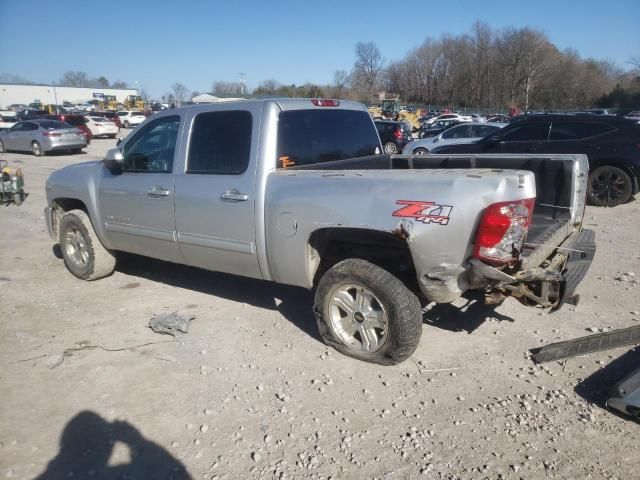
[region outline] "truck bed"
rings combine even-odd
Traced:
[[[522,257],[529,266],[537,266],[573,232],[573,225],[580,223],[584,205],[586,178],[577,178],[576,160],[587,162],[581,155],[479,155],[459,154],[457,155],[380,155],[324,163],[320,165],[312,165],[296,167],[292,170],[381,170],[432,169],[437,170],[470,169],[488,169],[493,171],[512,170],[532,171],[535,175],[536,191],[536,202],[531,224]]]

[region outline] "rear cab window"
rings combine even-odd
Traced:
[[[313,109],[284,111],[279,114],[278,127],[278,157],[277,168],[283,168],[314,164],[372,155],[380,153],[380,142],[368,112],[355,110],[329,110]]]

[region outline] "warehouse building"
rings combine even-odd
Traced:
[[[66,101],[74,104],[83,103],[89,100],[100,97],[103,95],[112,95],[116,96],[117,101],[121,103],[130,95],[137,95],[137,89],[92,88],[48,85],[1,84],[0,85],[0,109],[6,109],[9,105],[16,104],[27,104],[35,102],[39,102],[43,104],[62,104]]]

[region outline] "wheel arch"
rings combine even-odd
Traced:
[[[61,197],[52,200],[51,204],[52,228],[54,238],[59,239],[59,226],[62,216],[67,212],[73,210],[81,210],[85,212],[91,220],[91,215],[87,206],[83,201],[75,198]]]
[[[311,285],[315,287],[324,273],[334,265],[344,260],[351,258],[366,260],[386,270],[400,279],[413,293],[421,295],[417,280],[412,256],[405,236],[400,233],[395,233],[363,228],[330,227],[316,230],[310,235],[307,245],[307,269]]]

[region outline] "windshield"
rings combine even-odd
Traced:
[[[376,154],[380,152],[380,145],[376,130],[368,113],[364,111],[340,110],[312,110],[300,110],[280,112],[278,126],[278,168],[282,168],[326,162]]]

